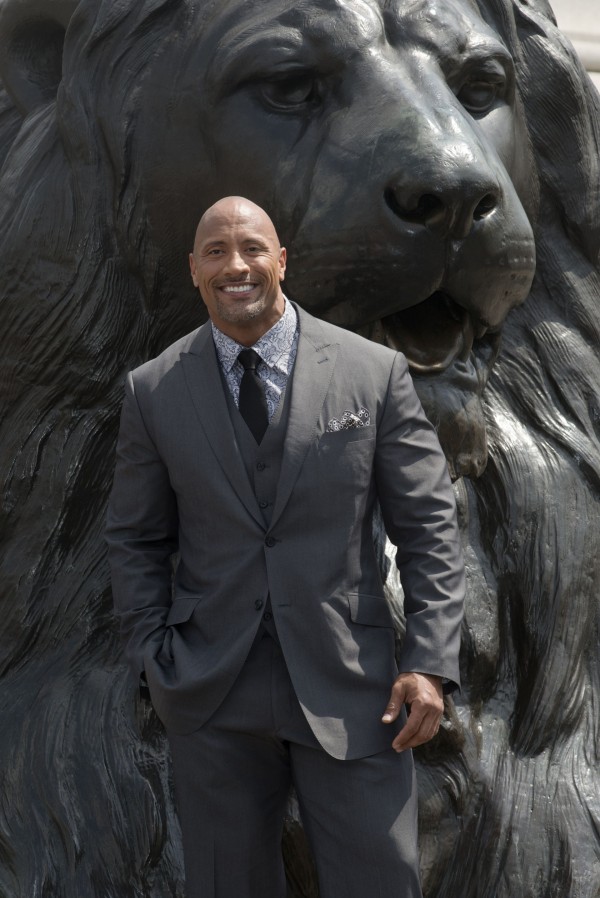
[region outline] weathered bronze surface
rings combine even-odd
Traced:
[[[10,898],[74,898],[182,895],[181,858],[163,732],[150,708],[139,703],[122,664],[113,619],[102,532],[124,374],[203,320],[185,260],[200,212],[223,194],[245,194],[270,212],[289,251],[287,293],[316,314],[405,351],[424,404],[439,431],[456,482],[469,574],[461,697],[448,705],[445,726],[436,741],[418,753],[423,881],[426,898],[595,898],[600,895],[599,659],[600,529],[600,103],[544,0],[200,0],[0,0],[0,334],[2,610],[0,769],[0,895]],[[318,894],[292,804],[285,848],[292,896],[305,898]],[[401,594],[379,530],[376,535],[401,633]]]

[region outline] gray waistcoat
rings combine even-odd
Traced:
[[[249,480],[260,508],[266,528],[270,525],[280,472],[285,436],[287,428],[289,409],[288,398],[291,392],[291,375],[260,445],[257,444],[238,409],[223,377],[223,384],[227,400],[228,407],[236,438]],[[263,616],[263,625],[272,637],[278,639],[268,598]]]

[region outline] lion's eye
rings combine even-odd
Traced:
[[[285,110],[294,110],[315,102],[318,97],[316,80],[309,74],[302,73],[260,84],[261,95],[268,104],[278,109]]]
[[[475,115],[483,115],[491,109],[498,99],[504,97],[506,90],[506,80],[502,77],[495,76],[486,78],[476,77],[471,78],[464,83],[458,92],[457,97],[465,109]]]

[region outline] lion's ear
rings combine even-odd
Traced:
[[[62,59],[64,39],[67,26],[78,0],[0,0],[0,75],[6,89],[17,108],[25,115],[55,98],[62,75]]]

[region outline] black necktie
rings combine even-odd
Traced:
[[[239,397],[239,410],[258,444],[260,444],[268,425],[268,413],[264,383],[257,373],[257,367],[260,361],[260,357],[254,349],[245,349],[239,352],[238,358],[244,369],[244,373],[241,379]]]

